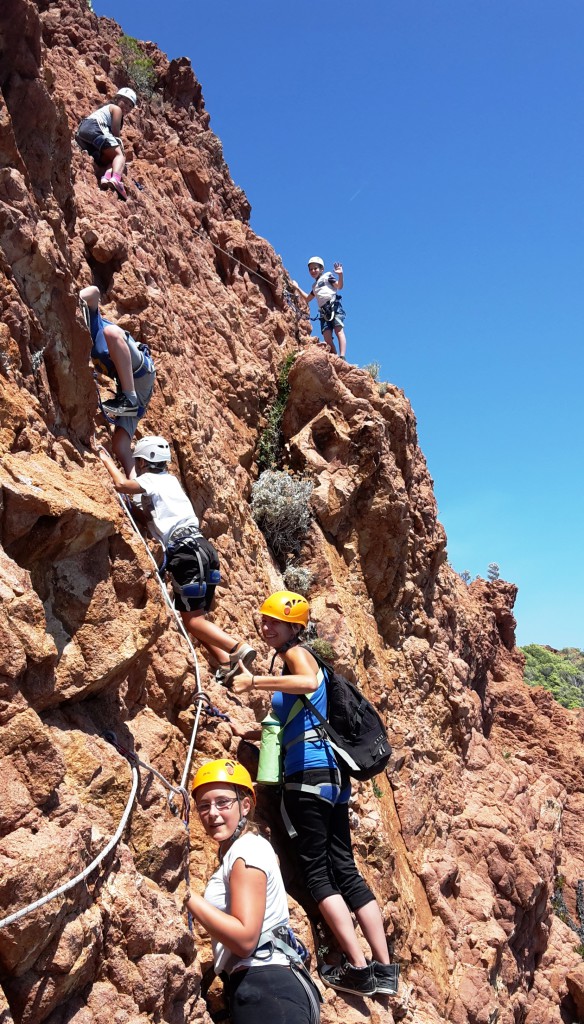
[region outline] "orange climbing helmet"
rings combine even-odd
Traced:
[[[238,762],[230,759],[217,759],[203,764],[198,770],[194,779],[192,789],[193,794],[202,786],[211,783],[224,783],[244,788],[248,791],[255,806],[255,794],[251,777],[246,768]]]
[[[289,591],[280,591],[273,594],[265,600],[259,610],[260,614],[293,624],[299,624],[306,627],[308,623],[310,610],[308,602],[302,595]]]

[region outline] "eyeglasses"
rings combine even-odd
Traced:
[[[234,797],[230,798],[220,798],[215,801],[206,802],[206,800],[196,807],[200,816],[206,816],[209,814],[213,807],[220,813],[231,809],[232,805],[237,801],[238,797]]]

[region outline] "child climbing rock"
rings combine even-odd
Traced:
[[[133,466],[131,443],[138,422],[147,409],[153,390],[156,376],[154,364],[147,346],[137,343],[130,334],[101,315],[99,308],[99,289],[93,285],[80,291],[80,305],[92,339],[91,358],[97,370],[117,382],[117,393],[115,397],[102,403],[102,411],[115,422],[112,444],[113,450],[129,478],[132,474]]]
[[[126,165],[122,142],[120,138],[124,115],[130,113],[137,103],[136,93],[131,88],[123,87],[116,94],[110,102],[97,109],[81,121],[76,134],[76,140],[79,146],[93,157],[95,170],[101,189],[113,189],[121,200],[127,201],[127,194],[121,179]]]
[[[187,893],[186,907],[211,937],[215,972],[224,979],[232,1024],[277,1024],[318,1024],[320,1017],[320,996],[290,941],[287,897],[274,849],[252,824],[255,798],[252,780],[247,770],[239,762],[222,759],[205,763],[198,770],[192,787],[197,810],[206,833],[218,846],[219,865],[207,883],[204,896]]]
[[[137,479],[130,479],[121,472],[104,449],[100,449],[99,455],[110,475],[118,492],[131,495],[142,495],[141,508],[149,520],[150,533],[162,544],[165,551],[165,568],[169,575],[174,593],[174,601],[187,630],[202,643],[219,665],[216,677],[220,682],[228,682],[239,669],[238,664],[250,665],[256,657],[256,651],[246,643],[240,642],[207,619],[217,584],[220,580],[219,559],[215,548],[201,533],[197,516],[189,499],[176,478],[166,471],[166,466],[171,460],[170,446],[162,436],[148,436],[138,441],[133,452],[136,468]]]
[[[331,352],[336,353],[333,337],[333,328],[337,336],[339,347],[339,355],[344,359],[346,355],[346,338],[344,330],[345,313],[338,293],[343,289],[344,280],[342,263],[334,263],[334,270],[337,277],[331,272],[325,272],[323,259],[315,255],[308,262],[308,270],[314,282],[309,292],[305,293],[299,286],[295,280],[291,282],[294,289],[304,300],[307,304],[316,297],[319,310],[320,324],[325,344]]]
[[[263,639],[284,662],[282,676],[252,674],[244,667],[232,680],[233,691],[238,694],[250,691],[273,691],[272,714],[282,723],[283,773],[283,803],[291,833],[296,835],[300,860],[307,886],[343,952],[339,966],[321,965],[318,973],[326,985],[344,992],[396,995],[400,967],[390,962],[382,915],[375,897],[358,871],[353,856],[349,824],[350,781],[345,769],[339,765],[332,748],[320,731],[318,719],[298,701],[296,695],[304,693],[323,716],[327,715],[326,673],[307,648],[301,646],[301,635],[309,620],[309,606],[305,598],[293,592],[281,591],[270,596],[261,607]],[[366,961],[355,931],[353,913],[371,950],[372,961]],[[254,730],[242,731],[236,733],[247,739],[258,738]]]

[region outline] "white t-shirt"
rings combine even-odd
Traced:
[[[151,499],[150,503],[145,502],[143,498],[141,504],[144,509],[151,503],[152,522],[148,524],[151,532],[166,548],[171,533],[178,525],[199,527],[199,523],[191,503],[177,479],[167,472],[159,474],[146,472],[137,477],[137,481],[147,496]]]
[[[101,127],[110,131],[112,127],[112,116],[109,108],[111,104],[106,104],[90,114],[87,119],[96,120]]]
[[[317,303],[319,308],[327,302],[335,297],[337,293],[336,289],[331,285],[337,282],[335,276],[330,272],[323,272],[314,283],[311,291],[317,299]]]
[[[215,907],[230,914],[230,901],[229,880],[233,866],[238,859],[242,859],[247,866],[257,868],[264,872],[267,878],[266,907],[262,932],[269,930],[283,923],[288,924],[289,914],[286,893],[275,853],[269,842],[262,837],[251,833],[246,833],[235,841],[226,854],[222,863],[209,880],[204,895],[206,900]],[[289,962],[283,953],[276,950],[271,953],[264,949],[256,957],[239,958],[220,942],[212,938],[215,974],[219,974],[224,970],[231,974],[235,967],[271,965],[279,964],[288,966]]]

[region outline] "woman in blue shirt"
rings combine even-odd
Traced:
[[[327,713],[326,674],[308,649],[301,645],[300,634],[308,623],[309,605],[303,596],[287,591],[280,591],[267,599],[260,608],[263,638],[274,651],[271,670],[277,656],[284,661],[282,676],[253,674],[242,667],[233,681],[233,692],[240,694],[253,689],[273,691],[272,710],[283,726],[282,743],[284,754],[284,807],[297,838],[300,860],[309,890],[343,951],[343,960],[339,966],[321,965],[319,973],[324,983],[338,990],[369,995],[376,993],[396,994],[397,988],[397,966],[390,964],[383,920],[375,897],[357,870],[351,845],[348,805],[351,790],[349,778],[339,767],[329,743],[318,732],[318,720],[303,706],[293,714],[298,694],[305,694],[325,717]],[[374,959],[368,964],[357,938],[351,912],[355,914]]]

